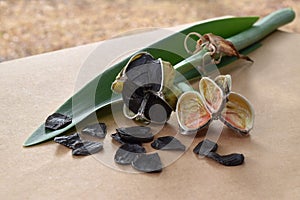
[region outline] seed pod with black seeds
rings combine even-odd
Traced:
[[[176,86],[174,85],[175,71],[171,64],[160,59],[154,59],[153,56],[145,52],[140,52],[133,56],[132,57],[116,78],[111,87],[114,92],[121,93],[124,103],[124,107],[123,112],[126,117],[130,119],[143,120],[156,123],[164,123],[169,119],[171,112],[175,110],[178,95],[180,92]]]

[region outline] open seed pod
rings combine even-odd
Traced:
[[[226,104],[224,108],[221,113],[220,120],[224,122],[224,124],[242,134],[248,134],[251,129],[253,128],[254,120],[254,110],[252,106],[248,100],[244,97],[241,95],[237,93],[232,92],[228,95]]]
[[[185,92],[179,97],[176,109],[177,119],[183,134],[186,134],[190,132],[199,130],[208,125],[211,121],[220,119],[227,126],[240,133],[245,135],[252,129],[254,120],[254,109],[248,100],[241,95],[230,91],[231,89],[231,75],[221,75],[216,78],[216,82],[206,76],[202,78],[199,83],[199,87],[200,93],[193,91],[189,91]]]
[[[207,126],[210,122],[212,118],[212,116],[205,104],[205,100],[203,98],[198,92],[194,91],[189,91],[184,93],[179,97],[179,98],[177,103],[176,112],[178,122],[180,127],[183,131],[184,134],[188,134],[192,132],[197,131]]]
[[[207,77],[204,77],[200,80],[199,85],[199,90],[202,97],[204,97],[205,102],[206,105],[209,109],[211,113],[216,114],[222,107],[224,105],[225,99],[222,89],[211,79]]]
[[[154,59],[149,53],[141,52],[133,56],[119,74],[112,85],[112,90],[117,93],[121,93],[124,103],[124,107],[123,111],[125,116],[131,119],[144,120],[157,123],[165,123],[169,118],[176,105],[177,99],[177,93],[178,91],[173,84],[175,76],[175,71],[170,63],[163,61],[160,59]]]

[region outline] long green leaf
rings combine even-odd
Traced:
[[[59,130],[53,131],[45,130],[44,123],[25,141],[24,146],[31,146],[43,142],[56,136],[70,129],[92,113],[99,109],[116,101],[120,100],[120,96],[116,96],[112,98],[112,91],[110,90],[111,84],[114,80],[116,76],[128,61],[129,57],[114,65],[102,73],[80,90],[72,97],[65,102],[56,112],[74,117],[71,124],[64,128]],[[227,18],[204,22],[194,25],[159,41],[148,47],[142,50],[150,53],[155,57],[159,57],[170,62],[174,65],[188,57],[188,56],[183,47],[184,36],[190,32],[195,32],[204,33],[211,32],[226,38],[234,35],[248,29],[257,21],[258,17],[234,17],[232,18]]]

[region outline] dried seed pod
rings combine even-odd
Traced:
[[[94,124],[88,125],[82,129],[81,133],[89,135],[100,138],[105,138],[107,132],[107,128],[105,124],[106,123],[98,123]]]
[[[185,131],[186,135],[190,132],[197,131],[207,126],[210,122],[212,118],[212,116],[205,104],[205,102],[201,95],[197,92],[193,91],[183,93],[178,100],[176,111],[177,118],[180,128]]]
[[[194,153],[202,156],[207,156],[209,152],[213,152],[217,151],[218,147],[218,144],[214,142],[207,139],[204,140],[199,143],[198,144],[193,150]]]
[[[59,136],[54,138],[54,142],[58,143],[67,147],[71,149],[75,149],[80,147],[83,146],[83,143],[78,133],[74,133],[74,134],[66,136]]]
[[[178,90],[173,83],[175,75],[175,71],[170,63],[163,61],[160,59],[155,59],[149,54],[145,52],[141,52],[132,57],[116,78],[111,87],[114,92],[118,93],[122,93],[122,97],[124,102],[124,107],[123,111],[125,116],[131,119],[144,120],[159,123],[165,123],[169,118],[176,105],[177,100],[176,95]]]
[[[232,42],[223,38],[219,36],[215,35],[211,33],[206,33],[208,34],[204,34],[197,42],[197,48],[200,50],[204,46],[211,52],[212,58],[213,56],[216,61],[216,65],[217,64],[220,62],[223,55],[230,56],[235,56],[238,58],[244,59],[248,61],[253,62],[253,60],[247,56],[240,54],[235,47]]]
[[[176,111],[178,123],[183,131],[182,133],[185,134],[190,131],[196,131],[206,126],[212,120],[220,119],[224,124],[242,134],[247,134],[253,128],[254,118],[254,109],[248,100],[241,95],[231,91],[231,79],[230,75],[221,75],[216,78],[216,82],[207,77],[202,78],[199,83],[200,94],[194,91],[189,91],[182,94],[178,100]]]
[[[163,136],[165,137],[160,137],[155,140],[151,143],[151,145],[154,149],[161,150],[174,150],[185,151],[186,148],[185,147],[179,140],[172,136]]]
[[[132,163],[132,161],[134,161],[138,155],[142,153],[146,153],[146,152],[145,148],[140,145],[136,144],[123,144],[123,145],[119,147],[119,148],[116,152],[114,159],[115,162],[122,165],[127,165]]]
[[[151,128],[143,126],[135,126],[131,127],[123,127],[116,129],[116,130],[119,135],[121,139],[127,143],[143,143],[150,142],[154,139],[154,135],[151,132]]]
[[[248,134],[251,129],[253,128],[254,120],[254,110],[252,106],[248,100],[244,97],[241,95],[237,93],[232,92],[228,95],[226,104],[224,109],[222,110],[220,119],[229,127],[233,129],[242,134]]]
[[[139,171],[150,173],[159,172],[161,172],[163,167],[159,156],[157,153],[152,153],[154,154],[141,154],[131,163],[133,168],[134,168]]]
[[[206,156],[214,160],[223,165],[228,166],[237,166],[243,164],[244,160],[244,155],[242,154],[235,153],[227,155],[220,155],[214,152],[208,152],[210,153]]]
[[[215,81],[215,82],[223,91],[225,95],[228,95],[231,91],[232,82],[231,77],[228,73],[227,75],[220,75],[216,77],[214,81]]]
[[[77,156],[81,155],[79,156],[84,156],[93,154],[97,153],[103,149],[103,144],[99,142],[88,141],[84,141],[82,146],[74,149],[72,150],[72,154]]]
[[[45,128],[53,130],[57,130],[66,127],[68,125],[72,122],[72,118],[68,116],[59,113],[55,113],[49,116],[48,117],[45,122]]]

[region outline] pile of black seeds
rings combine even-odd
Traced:
[[[154,140],[154,136],[151,132],[151,128],[143,126],[134,126],[130,127],[125,127],[117,128],[115,133],[111,135],[112,139],[121,144],[121,145],[115,153],[114,160],[117,164],[124,165],[130,165],[135,169],[142,172],[153,173],[162,171],[163,165],[158,153],[147,153],[145,148],[143,147],[143,143],[147,143],[152,142],[151,147],[157,150],[185,151],[186,148],[179,140],[172,136],[167,136],[159,137]],[[198,144],[193,150],[194,153],[198,155],[207,157],[214,160],[219,163],[226,166],[235,166],[243,164],[244,160],[244,155],[242,154],[235,153],[227,155],[220,155],[216,153],[218,146],[215,142],[205,139]],[[54,141],[71,149],[72,149],[72,154],[78,156],[78,155],[83,156],[89,155],[97,153],[103,149],[103,143],[81,139],[78,133],[71,134],[73,135],[55,137]],[[57,130],[65,127],[72,122],[72,118],[68,116],[58,113],[54,113],[46,119],[45,128],[53,130]],[[95,124],[88,125],[82,129],[81,133],[84,134],[103,139],[107,133],[107,128],[105,123],[97,123]]]
[[[185,151],[185,147],[180,141],[175,138],[171,136],[160,137],[154,140],[154,136],[151,132],[151,128],[142,126],[135,126],[131,127],[124,127],[116,129],[116,133],[111,135],[114,140],[122,144],[116,152],[114,157],[114,161],[118,164],[123,165],[131,165],[135,169],[142,172],[153,173],[162,171],[163,165],[160,158],[158,153],[147,153],[145,148],[143,147],[143,143],[153,142],[150,144],[154,149],[161,150],[174,150]]]

